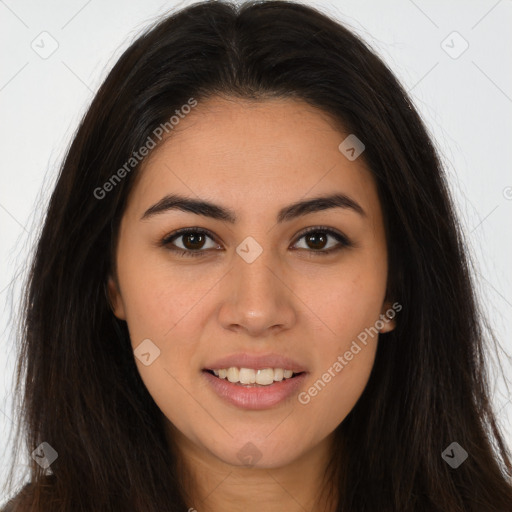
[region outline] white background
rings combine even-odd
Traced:
[[[479,293],[503,348],[512,355],[512,244],[511,240],[512,188],[512,0],[461,0],[455,1],[397,0],[385,2],[353,0],[309,2],[341,20],[370,43],[402,81],[427,124],[443,157],[464,228],[473,251],[478,271]],[[79,120],[108,71],[136,35],[163,12],[192,2],[94,0],[52,1],[0,0],[0,45],[2,52],[0,75],[1,155],[0,170],[0,300],[3,306],[0,321],[0,486],[8,467],[8,434],[15,417],[11,409],[11,390],[16,338],[12,329],[12,315],[16,312],[26,261],[64,153]],[[503,382],[497,379],[496,362],[493,358],[491,371],[495,403],[509,445],[512,449],[512,403]],[[58,44],[57,50],[44,60],[30,45],[51,49],[52,37]],[[502,366],[509,378],[512,373],[511,362],[502,355]],[[465,44],[470,44],[465,52],[455,58]]]

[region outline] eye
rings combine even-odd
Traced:
[[[169,250],[177,253],[181,256],[192,257],[202,256],[206,249],[215,249],[216,245],[214,241],[214,236],[207,231],[201,228],[184,228],[168,235],[162,240],[160,244]],[[326,255],[354,245],[345,235],[326,227],[318,226],[309,228],[300,235],[298,240],[305,239],[307,246],[297,248],[308,250],[315,255]],[[325,249],[329,238],[336,240],[337,244],[332,244]],[[204,243],[209,238],[213,243],[209,247]],[[182,238],[181,247],[173,242]]]
[[[343,234],[326,227],[318,226],[309,228],[299,236],[299,240],[304,239],[307,246],[298,248],[303,249],[310,249],[314,256],[321,255],[326,255],[340,250],[344,248],[353,246],[352,242]],[[328,238],[332,238],[338,242],[330,245],[326,250]]]
[[[186,228],[177,231],[167,236],[162,240],[161,244],[167,247],[171,251],[179,253],[180,256],[194,257],[202,255],[205,246],[204,243],[207,237],[213,240],[213,236],[210,235],[208,231],[198,228]],[[173,240],[183,239],[182,247],[174,245]],[[206,247],[206,249],[216,248],[214,243],[212,247]]]

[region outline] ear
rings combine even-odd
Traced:
[[[126,320],[125,310],[121,295],[117,284],[113,277],[109,276],[108,280],[107,285],[108,298],[110,306],[114,314],[117,318],[122,320]]]
[[[393,303],[393,304],[389,301],[385,301],[382,308],[381,312],[379,325],[381,326],[379,329],[379,333],[383,334],[384,333],[390,332],[396,328],[396,316],[398,312],[403,308],[398,302]]]

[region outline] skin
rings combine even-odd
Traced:
[[[160,355],[148,367],[135,358],[142,379],[167,420],[170,446],[181,461],[187,504],[200,512],[233,510],[256,511],[278,511],[331,510],[335,503],[322,504],[321,478],[330,455],[333,432],[353,408],[366,386],[374,361],[379,336],[370,337],[366,346],[307,404],[299,403],[296,396],[270,409],[253,411],[243,410],[221,400],[205,382],[201,372],[208,361],[239,351],[260,353],[273,352],[289,356],[306,366],[308,373],[302,392],[312,386],[349,348],[360,333],[371,326],[391,307],[386,298],[388,267],[384,220],[374,181],[362,158],[350,162],[337,147],[347,137],[325,113],[295,99],[255,101],[214,97],[200,104],[178,124],[167,141],[149,155],[132,191],[120,227],[116,261],[116,275],[109,278],[109,291],[114,314],[127,322],[134,350],[147,337],[160,349]],[[214,202],[235,211],[239,219],[235,224],[173,209],[141,221],[142,214],[169,192]],[[332,208],[276,224],[277,210],[297,201],[335,192],[345,193],[363,208],[365,217],[348,208]],[[158,243],[178,228],[199,227],[211,231],[216,239],[205,238],[202,245],[184,235],[174,240],[176,246],[205,251],[198,258],[181,256]],[[339,244],[330,234],[322,246],[299,232],[313,226],[325,226],[344,234],[355,244],[322,257],[319,251]],[[250,235],[264,250],[250,265],[236,253],[237,246]],[[236,454],[250,441],[262,455],[252,467],[243,467]],[[388,321],[380,332],[392,331],[395,321]]]

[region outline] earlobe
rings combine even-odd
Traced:
[[[122,299],[117,285],[115,281],[112,276],[109,276],[107,284],[107,296],[109,303],[110,307],[117,318],[122,320],[126,320],[124,307]]]
[[[391,302],[386,301],[383,306],[378,324],[378,329],[381,334],[393,331],[396,327],[396,317],[397,313],[402,307],[398,308],[394,306],[399,303],[390,304]]]

